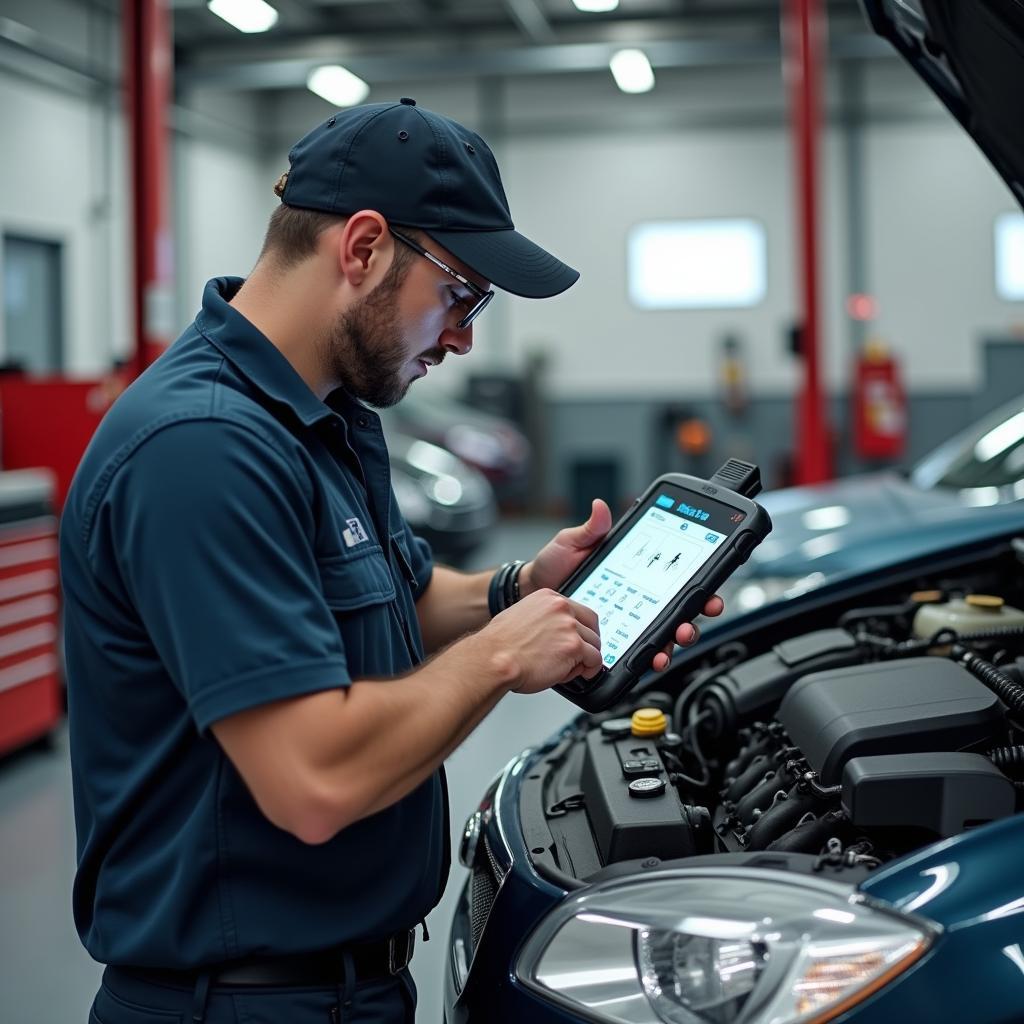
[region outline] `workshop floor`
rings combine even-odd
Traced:
[[[30,749],[0,762],[0,1020],[5,1024],[84,1024],[101,971],[80,946],[70,913],[70,890],[74,869],[74,842],[67,735],[62,729],[48,746]],[[572,707],[555,694],[507,697],[448,761],[453,847],[456,851],[464,820],[475,807],[487,781],[518,752],[546,737],[573,714]],[[446,941],[451,915],[466,872],[455,862],[443,901],[428,919],[431,941],[418,945],[412,969],[420,991],[418,1024],[438,1024],[441,1018],[442,971],[446,962]],[[488,567],[514,557],[529,558],[558,526],[536,521],[513,521],[502,526],[472,561],[470,567]]]

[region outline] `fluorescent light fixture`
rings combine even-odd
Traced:
[[[1011,301],[1024,300],[1024,215],[1017,213],[1007,213],[999,216],[995,223],[995,243],[996,287],[999,298]]]
[[[610,58],[610,68],[617,85],[625,93],[641,93],[649,91],[653,88],[655,79],[650,63],[643,51],[636,49],[625,49],[617,52]]]
[[[642,223],[631,228],[627,249],[628,289],[632,304],[641,309],[702,309],[752,307],[761,302],[766,294],[766,239],[763,226],[751,219],[717,219]]]
[[[589,13],[602,13],[611,11],[617,8],[619,0],[572,0],[578,10]]]
[[[370,90],[369,85],[364,81],[345,68],[339,65],[325,65],[315,69],[307,76],[307,87],[313,92],[337,107],[346,107],[359,104],[366,98]]]
[[[278,11],[264,0],[208,0],[207,6],[210,11],[230,24],[241,32],[250,33],[257,33],[269,30],[278,20]]]

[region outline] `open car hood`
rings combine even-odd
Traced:
[[[1024,206],[1024,135],[1021,131],[1021,98],[1024,87],[1024,5],[1018,0],[860,0],[872,29],[892,44],[937,95],[984,152],[1020,204]]]

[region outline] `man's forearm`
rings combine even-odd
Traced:
[[[308,842],[322,842],[353,822],[382,810],[408,794],[435,770],[516,681],[513,661],[485,648],[477,638],[469,638],[404,677],[393,680],[356,681],[343,691],[328,691],[256,708],[214,724],[213,732],[244,779],[264,814],[274,823]]]
[[[478,630],[490,620],[487,597],[492,571],[470,574],[463,573],[443,566],[435,566],[430,584],[417,603],[417,613],[426,651],[430,653],[436,652],[467,633]]]

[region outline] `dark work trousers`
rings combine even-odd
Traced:
[[[88,1024],[414,1024],[417,989],[407,969],[390,978],[325,987],[246,987],[209,985],[207,976],[201,976],[194,989],[143,981],[108,966],[90,1012]]]

